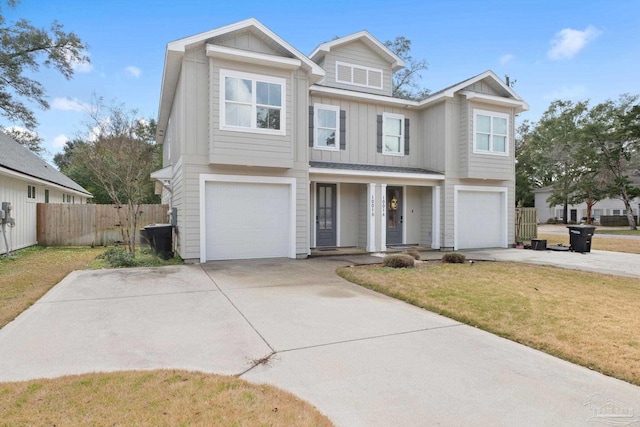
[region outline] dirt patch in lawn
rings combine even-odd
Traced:
[[[105,248],[51,248],[34,247],[14,252],[10,258],[0,257],[0,329],[36,301],[50,289],[72,271],[87,268]]]
[[[486,330],[612,376],[640,385],[640,317],[636,314],[640,303],[640,280],[537,265],[497,262],[481,262],[461,264],[443,264],[427,262],[424,267],[403,269],[384,268],[377,266],[364,268],[352,267],[339,269],[339,274],[347,280],[429,310]]]
[[[161,371],[101,373],[12,383],[0,383],[0,419],[3,425],[73,426],[80,425],[98,425],[175,426],[179,425],[270,426],[332,426],[331,422],[314,407],[289,393],[267,385],[252,384],[234,377],[182,371],[162,370]]]

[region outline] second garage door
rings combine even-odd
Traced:
[[[205,186],[205,218],[206,260],[236,259],[286,257],[290,256],[291,239],[290,196],[290,184],[271,184],[227,182],[207,182]]]
[[[458,191],[456,211],[457,249],[506,247],[506,236],[505,199],[503,192],[477,191]]]

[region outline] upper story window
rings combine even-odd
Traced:
[[[36,187],[34,186],[28,185],[28,194],[27,198],[33,200],[37,199],[36,198]]]
[[[278,134],[285,135],[285,95],[286,83],[284,79],[273,77],[226,70],[221,70],[220,128],[226,130],[232,130]]]
[[[314,107],[314,129],[315,133],[314,138],[314,148],[339,151],[340,147],[340,122],[339,117],[340,111],[338,106],[315,104]]]
[[[474,152],[479,153],[487,153],[503,155],[508,155],[508,133],[509,115],[501,113],[493,112],[482,110],[474,110]]]
[[[383,149],[381,153],[391,155],[403,155],[405,151],[404,148],[405,123],[403,115],[388,113],[383,113],[382,117],[383,121],[383,127],[382,131],[383,135]]]
[[[378,89],[383,89],[383,74],[382,70],[363,66],[345,63],[337,61],[336,64],[336,82],[343,83],[354,85]]]

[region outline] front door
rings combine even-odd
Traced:
[[[387,215],[387,224],[386,241],[387,245],[402,244],[402,229],[403,225],[402,206],[402,187],[387,187],[386,193]]]
[[[317,184],[316,227],[316,247],[336,246],[336,184]]]

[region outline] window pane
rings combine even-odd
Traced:
[[[389,136],[385,136],[385,150],[386,152],[395,153],[399,153],[400,151],[400,139],[399,137]]]
[[[506,135],[507,133],[507,120],[504,118],[500,118],[494,117],[493,120],[493,130],[494,134],[502,135]]]
[[[392,118],[387,118],[386,121],[386,130],[385,128],[386,135],[400,135],[401,133],[401,121],[400,119]]]
[[[488,151],[489,149],[489,135],[485,134],[481,134],[479,133],[477,134],[476,135],[476,149],[481,150]]]
[[[323,147],[328,147],[335,148],[335,131],[327,129],[317,129],[317,145]]]
[[[231,101],[241,102],[245,102],[249,103],[252,102],[252,84],[251,80],[248,80],[230,77],[225,77],[225,99]]]
[[[258,104],[274,106],[281,106],[281,86],[278,84],[262,82],[256,82],[257,100]]]
[[[318,109],[318,126],[326,128],[330,128],[335,129],[338,127],[336,125],[337,121],[337,115],[336,111],[322,109]]]
[[[257,124],[256,122],[258,128],[271,129],[280,130],[280,110],[271,108],[259,107],[257,109]]]
[[[506,150],[506,137],[502,136],[493,136],[493,144],[492,151],[497,152],[504,153]]]
[[[489,133],[491,132],[491,117],[489,116],[482,115],[478,114],[476,117],[476,129],[478,132]]]
[[[251,106],[226,103],[225,120],[225,124],[230,126],[251,127]]]

